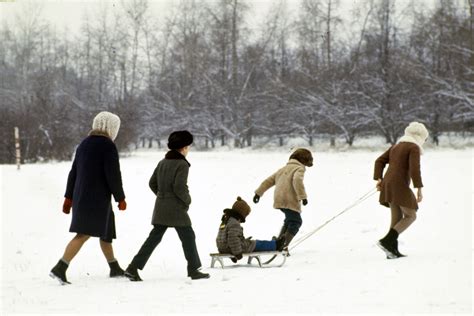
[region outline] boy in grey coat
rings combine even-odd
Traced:
[[[170,150],[166,155],[164,159],[160,161],[149,181],[150,188],[156,196],[154,211],[152,219],[153,228],[148,237],[126,270],[124,275],[132,281],[142,281],[138,273],[137,269],[142,270],[154,250],[161,241],[164,234],[168,227],[172,227],[176,230],[181,241],[185,257],[188,263],[187,267],[188,277],[195,279],[210,278],[209,274],[200,272],[201,264],[195,241],[195,234],[192,228],[190,219],[187,213],[191,202],[191,198],[188,190],[187,181],[190,164],[185,158],[193,141],[193,135],[187,131],[179,131],[171,133],[167,142]]]
[[[222,220],[216,240],[216,243],[219,253],[228,253],[234,255],[233,262],[235,263],[242,258],[242,253],[247,253],[263,251],[280,251],[283,249],[284,241],[284,237],[283,237],[269,241],[259,240],[254,240],[244,237],[243,230],[241,223],[245,223],[245,220],[251,210],[248,204],[242,199],[239,196],[231,209],[225,209],[222,218]]]

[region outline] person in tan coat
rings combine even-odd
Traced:
[[[420,156],[423,151],[423,145],[429,134],[426,128],[422,123],[411,122],[405,130],[405,134],[396,145],[392,146],[375,161],[374,172],[374,178],[377,182],[376,187],[380,192],[379,203],[391,209],[391,220],[390,229],[386,236],[381,239],[377,244],[387,255],[389,259],[405,256],[398,251],[398,236],[408,228],[416,219],[416,212],[418,208],[418,203],[422,201],[422,189],[423,185],[421,176],[420,165]],[[410,179],[413,183],[413,185],[417,190],[417,195],[415,196],[410,187]],[[390,164],[384,176],[383,172],[387,164]]]
[[[301,211],[301,203],[306,206],[308,202],[303,180],[306,168],[313,166],[313,158],[310,151],[303,148],[299,148],[293,152],[289,159],[288,163],[265,180],[261,184],[256,191],[253,199],[254,203],[258,203],[260,199],[267,190],[275,185],[274,196],[274,202],[273,207],[282,211],[285,215],[285,219],[278,238],[285,237],[285,243],[284,247],[287,248],[291,241],[298,232],[302,224]]]

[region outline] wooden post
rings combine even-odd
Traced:
[[[20,144],[19,133],[19,128],[17,127],[14,128],[15,140],[16,158],[17,169],[20,170],[21,158]]]

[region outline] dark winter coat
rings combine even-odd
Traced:
[[[254,240],[244,238],[243,229],[241,223],[238,219],[239,214],[231,209],[227,209],[223,211],[227,214],[224,216],[216,239],[216,243],[219,253],[229,253],[234,255],[238,255],[244,253],[251,253],[255,249],[256,241]]]
[[[379,200],[382,205],[389,207],[389,203],[417,210],[418,206],[414,193],[410,188],[410,178],[415,188],[419,188],[423,187],[420,169],[420,149],[418,145],[408,142],[400,142],[390,148],[376,160],[374,170],[374,180],[382,179],[382,186]],[[383,172],[386,164],[389,164],[388,170],[383,177]]]
[[[149,186],[156,195],[156,199],[152,221],[152,225],[163,225],[173,227],[191,226],[191,221],[187,213],[191,202],[191,197],[189,193],[187,182],[188,174],[190,165],[183,155],[177,151],[171,150],[166,154],[165,158],[159,162],[152,175],[149,182]]]
[[[70,228],[70,232],[74,232],[97,237],[106,237],[111,231],[111,225],[114,225],[111,203],[111,194],[117,202],[125,199],[122,183],[118,152],[115,145],[111,139],[98,133],[91,133],[91,135],[84,139],[77,148],[74,161],[68,177],[65,197],[73,200],[72,215],[72,220]],[[115,239],[115,230],[113,227],[113,236],[108,236]]]

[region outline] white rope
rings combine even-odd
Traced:
[[[291,250],[310,237],[320,230],[329,223],[344,213],[366,200],[377,192],[378,191],[374,188],[368,192],[366,193],[353,203],[347,207],[342,211],[325,222],[325,223],[313,230],[304,235],[293,243],[292,244],[289,249],[290,250]]]

